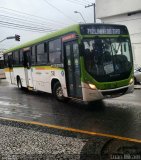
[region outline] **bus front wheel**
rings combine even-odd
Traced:
[[[63,91],[60,83],[58,82],[56,82],[53,87],[53,94],[56,99],[60,101],[64,101]]]

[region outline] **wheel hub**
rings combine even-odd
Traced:
[[[58,87],[57,91],[56,92],[57,97],[63,97],[63,92],[61,87]]]

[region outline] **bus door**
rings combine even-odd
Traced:
[[[24,66],[25,76],[27,87],[31,87],[32,89],[33,85],[33,79],[32,74],[33,70],[31,66],[31,51],[29,50],[25,50],[27,51],[23,51],[23,62]]]
[[[10,76],[11,84],[14,84],[14,78],[13,65],[13,57],[12,53],[9,53],[8,56],[8,62],[9,72]]]
[[[64,52],[65,68],[66,78],[66,82],[68,94],[68,96],[78,98],[82,98],[82,90],[81,83],[80,70],[79,53],[79,49],[78,44],[74,41],[70,42],[64,43]]]

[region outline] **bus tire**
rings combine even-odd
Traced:
[[[59,81],[55,83],[53,87],[53,91],[51,92],[53,92],[53,96],[59,101],[64,101],[65,97],[63,96],[63,92],[60,82]]]
[[[17,85],[19,89],[23,89],[22,83],[20,78],[18,78],[17,81]]]

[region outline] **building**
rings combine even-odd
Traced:
[[[127,26],[131,37],[132,47],[134,58],[134,62],[135,66],[141,66],[141,0],[96,0],[96,14],[97,18],[101,19],[102,22],[105,23],[119,24],[123,24]]]

